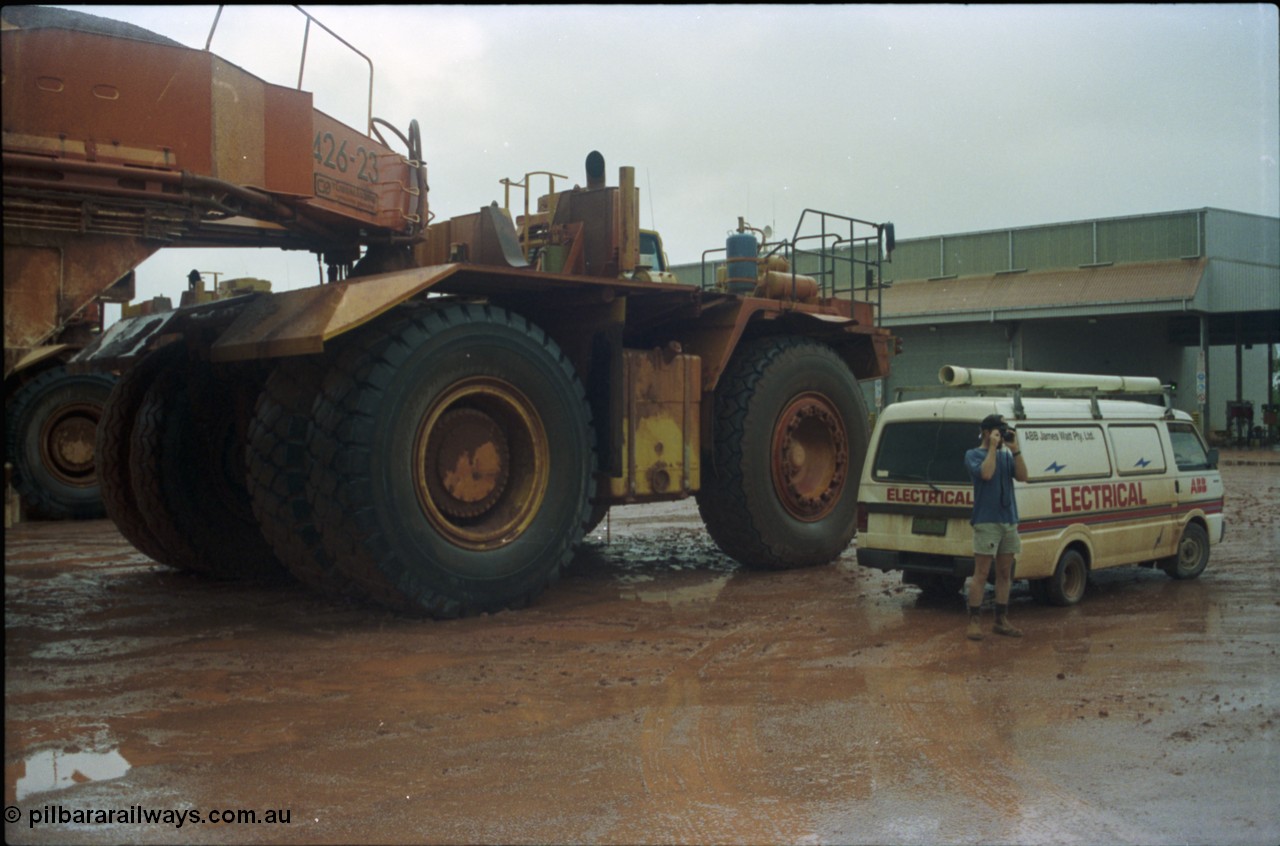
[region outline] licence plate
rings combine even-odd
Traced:
[[[945,536],[947,527],[947,519],[942,517],[926,517],[918,516],[913,518],[912,523],[912,534],[939,536]]]

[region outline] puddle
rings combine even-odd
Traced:
[[[163,651],[165,647],[181,643],[181,639],[170,637],[93,637],[67,639],[57,643],[44,644],[31,652],[31,658],[41,661],[67,660],[71,661],[84,660],[96,661],[150,651]]]
[[[672,584],[667,580],[635,579],[635,583],[625,586],[619,596],[623,599],[654,603],[666,603],[672,605],[681,605],[700,602],[713,602],[719,595],[733,574],[724,574],[696,584],[682,585]]]
[[[17,779],[15,787],[17,802],[33,794],[66,789],[89,781],[103,781],[122,777],[132,768],[116,747],[106,752],[46,750],[30,755],[24,763],[25,773]]]

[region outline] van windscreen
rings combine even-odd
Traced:
[[[1171,423],[1167,425],[1173,449],[1175,461],[1180,471],[1211,470],[1214,466],[1209,460],[1205,447],[1194,427],[1189,423]]]
[[[972,484],[964,462],[965,451],[979,445],[979,424],[973,422],[913,421],[888,424],[883,428],[873,467],[873,478],[879,480],[910,481],[950,484]]]

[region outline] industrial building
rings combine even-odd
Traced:
[[[868,407],[881,407],[908,389],[911,399],[944,394],[936,374],[942,364],[987,368],[1152,376],[1177,386],[1173,405],[1209,422],[1201,428],[1223,444],[1275,417],[1270,390],[1278,365],[1271,345],[1280,344],[1280,218],[1206,208],[1182,211],[913,238],[899,238],[891,260],[882,265],[881,321],[902,339],[902,353],[895,358],[891,378],[868,388]],[[697,281],[698,266],[677,269],[683,280]]]

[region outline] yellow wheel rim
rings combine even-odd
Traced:
[[[475,377],[458,382],[427,409],[415,435],[413,462],[415,490],[421,509],[432,527],[453,544],[471,550],[495,549],[515,541],[529,526],[541,508],[547,494],[550,464],[548,440],[541,418],[526,396],[508,382],[488,377]]]

